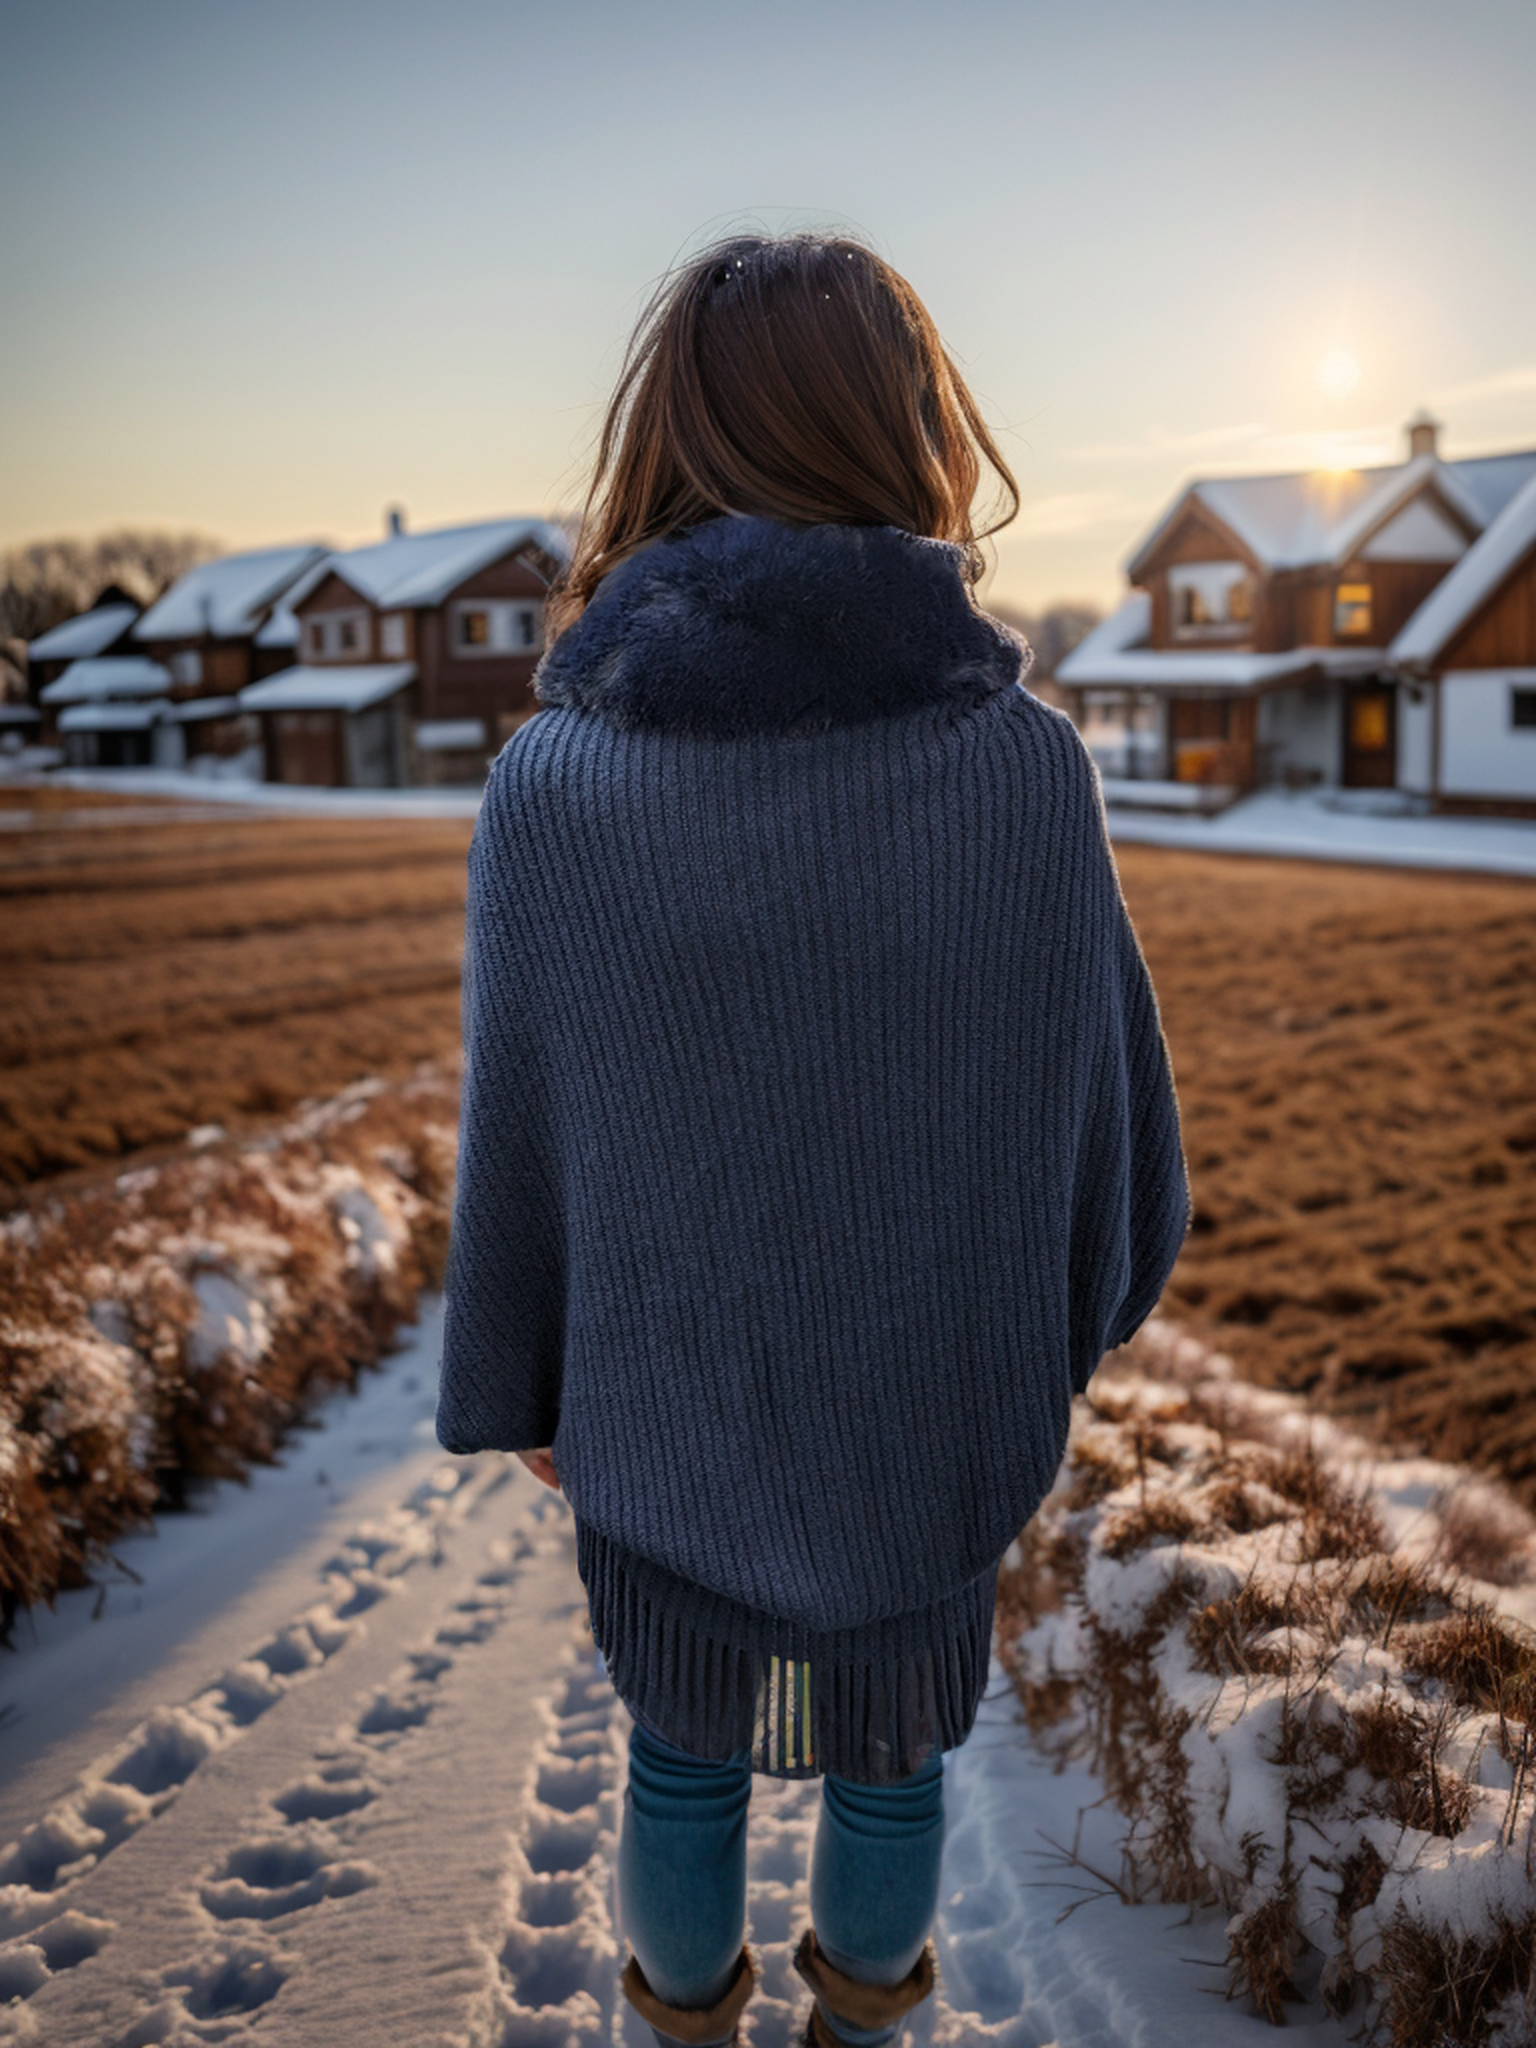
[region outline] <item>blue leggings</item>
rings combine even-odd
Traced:
[[[748,1809],[753,1775],[746,1748],[722,1762],[700,1761],[636,1722],[632,1726],[618,1861],[619,1906],[623,1927],[655,1996],[668,2004],[694,2009],[714,2005],[731,1983],[745,1934]],[[867,1983],[893,1984],[908,1975],[922,1950],[937,1911],[944,1831],[942,1755],[934,1752],[912,1777],[890,1786],[865,1786],[826,1773],[810,1868],[810,1909],[820,1948],[834,1967]],[[878,2045],[897,2030],[862,2032],[839,2023],[838,2030],[850,2043]]]

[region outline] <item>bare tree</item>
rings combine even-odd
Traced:
[[[89,608],[105,588],[114,584],[145,605],[153,601],[184,571],[223,552],[221,543],[197,533],[175,534],[124,528],[88,540],[61,538],[30,543],[0,556],[0,636],[32,640],[59,622]]]
[[[1087,602],[1063,601],[1049,606],[1036,614],[997,605],[990,607],[994,615],[1024,634],[1034,651],[1035,659],[1028,679],[1030,686],[1053,678],[1060,663],[1102,618],[1100,609]]]

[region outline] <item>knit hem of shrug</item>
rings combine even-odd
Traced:
[[[929,1757],[961,1746],[973,1727],[991,1663],[998,1562],[952,1593],[894,1617],[828,1632],[771,1616],[715,1593],[616,1543],[578,1515],[575,1519],[578,1569],[587,1593],[593,1632],[611,1683],[633,1718],[695,1757],[719,1762],[748,1751],[753,1771],[773,1777],[808,1778],[829,1772],[853,1782],[883,1784],[910,1777]]]

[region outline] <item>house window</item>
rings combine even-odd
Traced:
[[[1369,583],[1340,583],[1335,590],[1334,617],[1334,631],[1337,636],[1355,636],[1369,634],[1372,624],[1372,589]]]
[[[1374,750],[1387,748],[1390,739],[1389,700],[1385,692],[1377,690],[1359,694],[1352,699],[1349,708],[1349,743],[1355,749]]]
[[[405,613],[393,613],[384,616],[381,621],[381,653],[386,659],[397,660],[405,658],[407,653],[407,619]]]
[[[182,650],[172,654],[169,665],[173,681],[180,686],[195,686],[202,682],[202,655],[196,650]]]
[[[362,609],[344,612],[323,612],[310,616],[305,622],[303,643],[310,658],[321,660],[336,660],[367,653],[369,644],[369,614]]]
[[[536,602],[489,600],[457,605],[454,632],[455,651],[463,656],[523,654],[535,653],[541,648],[543,639],[542,606]]]
[[[1180,563],[1168,570],[1168,588],[1174,636],[1184,638],[1241,634],[1252,620],[1253,584],[1245,564],[1229,561]]]
[[[1536,729],[1536,688],[1526,687],[1512,687],[1510,694],[1510,723],[1513,728]]]

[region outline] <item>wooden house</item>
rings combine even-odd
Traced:
[[[203,753],[230,754],[256,742],[257,730],[239,706],[239,693],[249,684],[293,662],[293,649],[261,643],[260,635],[284,597],[303,576],[326,558],[326,549],[312,542],[222,556],[184,573],[133,625],[130,638],[136,651],[166,669],[169,679],[157,758],[165,765],[180,765],[185,758]]]
[[[1401,700],[1397,778],[1403,788],[1428,797],[1438,809],[1536,816],[1536,479],[1534,473],[1397,634],[1390,654]]]
[[[27,646],[27,672],[33,695],[58,678],[69,664],[78,659],[112,655],[123,648],[142,608],[132,596],[115,584],[105,587],[89,609],[37,636]]]
[[[384,541],[327,557],[294,588],[268,632],[292,633],[298,658],[293,666],[240,692],[241,706],[261,718],[268,780],[339,785],[477,782],[512,731],[537,709],[531,682],[542,646],[544,594],[569,555],[566,534],[553,522],[525,517],[411,534],[394,513]]]
[[[1536,451],[1455,461],[1440,459],[1435,423],[1422,417],[1410,424],[1407,460],[1384,468],[1201,480],[1183,489],[1126,565],[1131,591],[1121,606],[1069,655],[1057,672],[1114,799],[1181,805],[1219,804],[1260,786],[1329,786],[1431,793],[1420,760],[1425,744],[1424,683],[1407,679],[1400,656],[1415,626],[1453,576],[1481,588],[1473,563],[1499,551],[1499,523],[1536,474]],[[1536,664],[1536,642],[1523,657]]]

